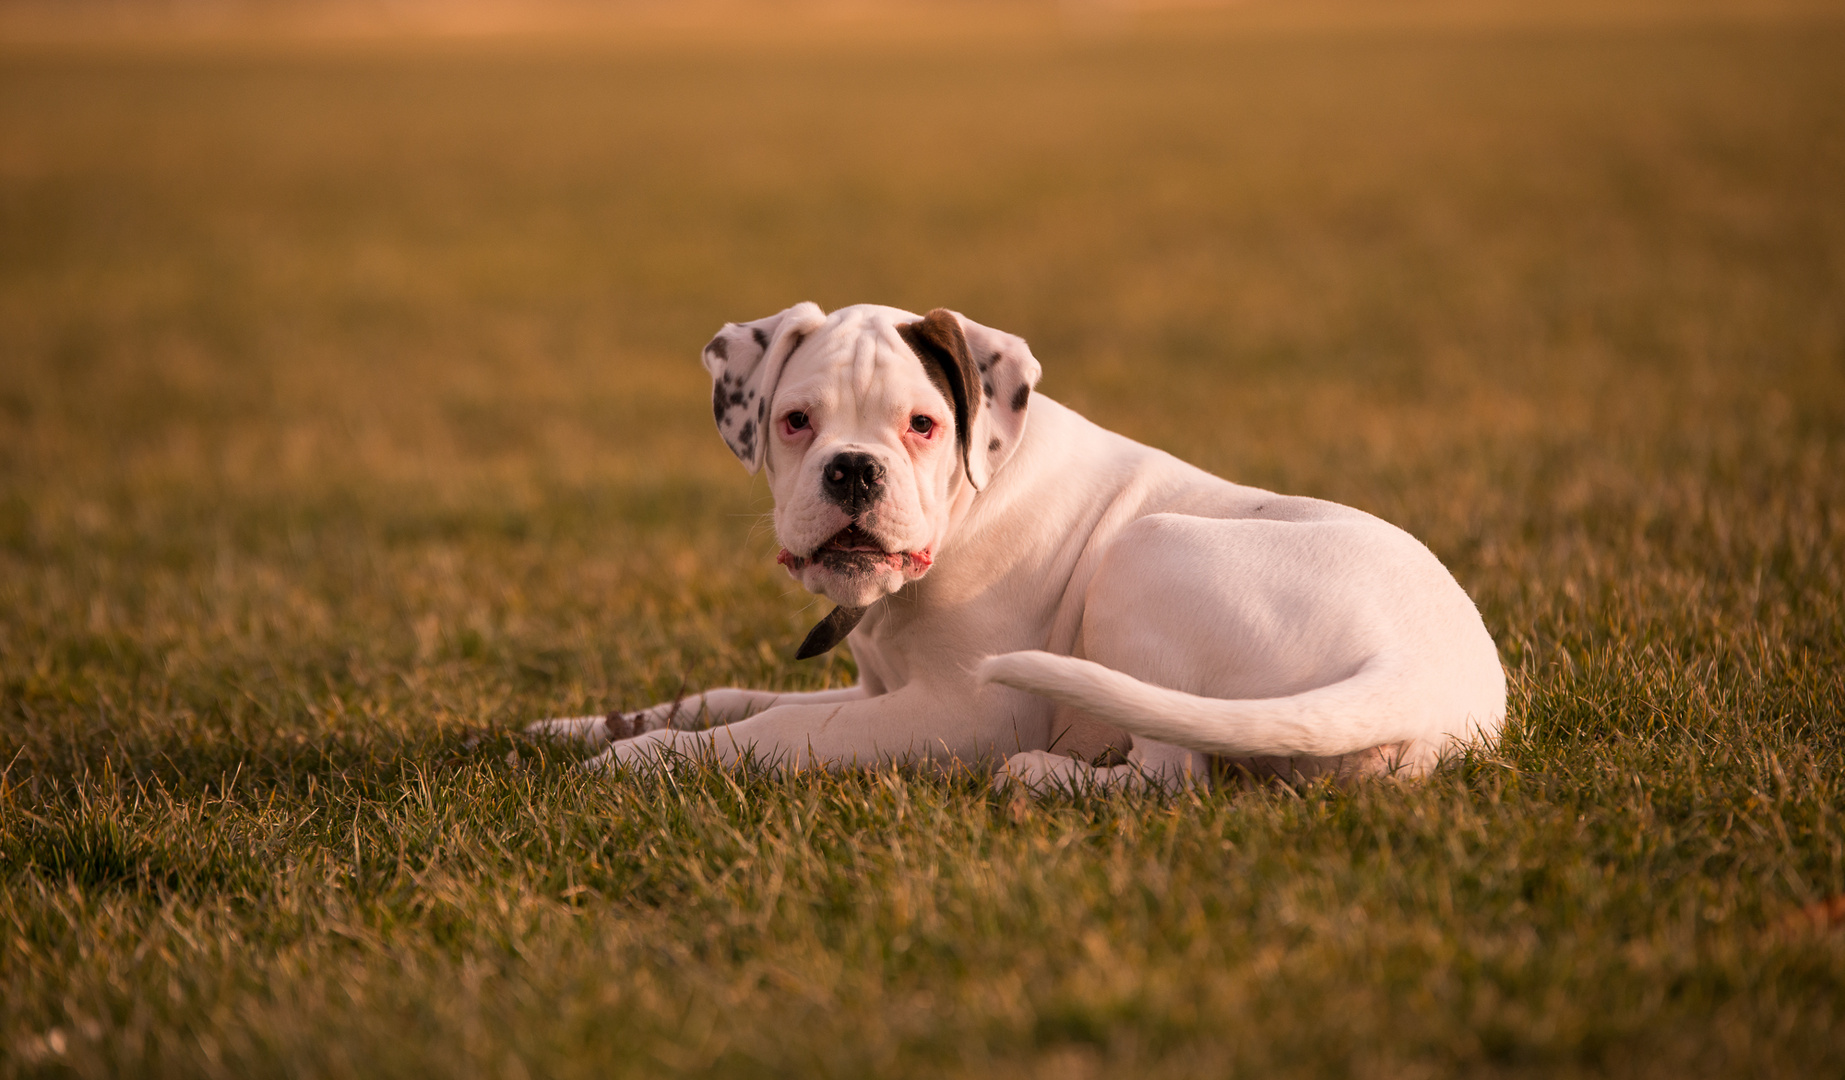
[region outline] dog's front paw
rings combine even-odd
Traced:
[[[622,768],[667,766],[685,758],[704,754],[712,748],[710,738],[668,728],[649,731],[614,742],[602,753],[583,764],[586,769],[605,771]]]
[[[578,745],[586,749],[594,749],[607,744],[614,736],[609,727],[610,716],[582,716],[542,720],[527,725],[524,732],[528,737]]]
[[[576,744],[586,750],[598,749],[611,743],[631,739],[646,733],[669,727],[674,719],[687,713],[680,702],[672,702],[633,712],[542,720],[528,725],[524,731],[529,737]]]
[[[654,710],[650,709],[627,713],[610,713],[604,719],[604,727],[606,734],[606,741],[618,742],[628,740],[665,726],[652,715]]]

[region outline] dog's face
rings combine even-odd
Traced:
[[[1022,339],[980,326],[942,308],[920,317],[892,308],[861,304],[825,316],[816,305],[804,304],[757,322],[727,325],[706,347],[703,359],[714,380],[714,416],[729,446],[752,471],[766,463],[775,501],[775,529],[783,549],[778,560],[808,589],[846,607],[863,607],[929,572],[963,495],[984,486],[1019,443],[1039,368]]]

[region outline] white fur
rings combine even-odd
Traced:
[[[869,304],[823,316],[810,304],[753,323],[727,326],[705,356],[719,391],[741,396],[757,422],[753,441],[719,400],[719,427],[746,465],[766,464],[776,503],[776,536],[794,557],[809,553],[853,520],[821,492],[821,469],[840,450],[869,454],[887,470],[883,497],[858,521],[888,552],[926,552],[921,562],[843,570],[816,562],[790,566],[804,586],[846,606],[873,605],[848,639],[862,676],[858,687],[806,695],[720,689],[597,725],[580,718],[535,724],[533,729],[597,746],[621,734],[596,763],[654,760],[666,749],[733,760],[746,751],[789,767],[927,760],[945,764],[1004,760],[995,782],[1045,786],[1193,782],[1216,754],[1259,776],[1422,775],[1446,753],[1495,739],[1505,712],[1505,681],[1494,645],[1472,602],[1430,552],[1402,530],[1353,508],[1236,485],[1103,429],[1047,398],[1029,395],[1040,369],[1022,340],[956,317],[984,378],[967,466],[955,451],[954,410],[895,329],[919,316]],[[1093,768],[1086,759],[1107,748],[1128,749],[1127,763]],[[802,433],[778,425],[793,409],[810,418]],[[935,419],[933,439],[909,431],[916,415]]]

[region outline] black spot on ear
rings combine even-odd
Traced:
[[[984,393],[987,398],[992,398],[994,395],[994,389],[991,382],[983,382],[983,387]]]
[[[765,349],[768,347],[769,339],[766,333],[760,327],[752,327],[751,332],[753,337],[759,347]]]
[[[720,425],[724,422],[728,409],[724,387],[720,384],[713,387],[713,408],[715,421]]]
[[[731,405],[743,405],[745,401],[743,393],[739,390],[733,390],[729,395],[728,400]]]
[[[754,420],[746,420],[738,434],[738,441],[749,451],[753,451],[753,444],[756,428]]]
[[[721,360],[728,360],[728,344],[726,338],[721,333],[713,337],[703,351]]]
[[[1000,439],[994,438],[989,442],[988,449],[990,452],[999,450],[1002,444]]]
[[[1012,409],[1016,412],[1023,410],[1030,394],[1030,387],[1026,384],[1021,384],[1013,396],[1011,402]]]

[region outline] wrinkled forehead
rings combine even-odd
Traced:
[[[897,309],[865,305],[839,310],[804,340],[787,364],[775,395],[777,403],[800,401],[811,403],[843,403],[869,413],[911,405],[920,397],[941,393],[921,362],[897,332],[897,325],[917,321],[919,317]]]

